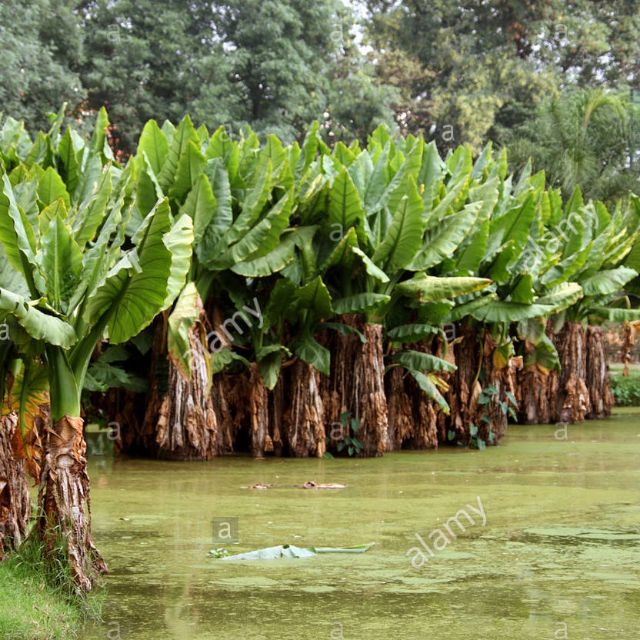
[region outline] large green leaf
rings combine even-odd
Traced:
[[[438,390],[436,386],[430,377],[419,371],[411,369],[409,369],[409,372],[423,391],[424,391],[428,398],[436,402],[447,416],[450,412],[449,406],[444,398]]]
[[[190,269],[194,238],[193,223],[190,217],[183,214],[174,223],[171,228],[163,237],[163,241],[171,256],[171,265],[169,279],[167,283],[167,292],[163,306],[163,310],[171,305],[183,289],[187,275]]]
[[[152,119],[147,122],[144,127],[138,143],[138,155],[145,153],[156,176],[159,176],[161,172],[168,155],[169,146],[167,142],[166,137],[158,125],[156,121]]]
[[[353,226],[358,228],[363,225],[365,213],[359,194],[346,168],[343,168],[336,177],[331,187],[330,193],[329,214],[329,221],[331,225],[339,225],[340,231],[345,234],[349,228]]]
[[[320,344],[310,336],[305,336],[293,344],[293,351],[297,357],[319,370],[322,374],[330,375],[330,353],[328,349]]]
[[[601,295],[607,295],[615,293],[619,291],[629,282],[639,274],[635,270],[625,267],[619,267],[615,269],[604,270],[597,273],[590,277],[585,279],[580,282],[586,296]]]
[[[418,274],[412,278],[397,285],[396,290],[403,295],[416,298],[423,302],[436,302],[442,300],[450,300],[459,296],[482,290],[491,284],[491,280],[483,278],[467,277],[441,277],[427,276],[423,274]]]
[[[269,390],[273,390],[278,382],[282,365],[282,355],[283,345],[270,345],[263,347],[255,354],[258,361],[258,367],[266,388]]]
[[[272,168],[270,159],[265,158],[265,161],[261,162],[256,171],[256,176],[252,187],[247,194],[242,204],[242,210],[227,233],[226,238],[228,244],[234,243],[241,239],[254,225],[260,217],[263,210],[269,199],[273,184]]]
[[[434,372],[452,372],[456,370],[455,365],[443,359],[428,353],[411,350],[395,353],[391,358],[392,362],[400,364],[409,369],[421,371]]]
[[[53,167],[48,167],[41,176],[38,186],[38,197],[44,207],[52,203],[61,198],[67,207],[70,208],[70,196],[62,179]]]
[[[297,289],[295,296],[296,312],[304,310],[309,311],[319,318],[327,318],[332,315],[332,301],[328,290],[321,277],[317,275],[311,282]]]
[[[360,258],[365,267],[367,274],[382,283],[385,283],[389,282],[389,276],[383,271],[357,246],[351,246],[351,251]]]
[[[256,258],[238,263],[230,268],[235,273],[249,277],[265,277],[282,270],[295,259],[296,238],[293,233],[288,233],[276,248],[267,254]]]
[[[621,308],[596,306],[589,309],[590,314],[613,322],[620,323],[638,321],[640,320],[640,309],[629,309]]]
[[[20,295],[0,288],[0,311],[13,317],[32,338],[43,341],[48,344],[65,348],[71,347],[76,341],[76,335],[73,327],[63,320],[38,309],[30,302]]]
[[[412,264],[421,245],[424,228],[422,216],[424,206],[413,179],[408,184],[405,195],[401,198],[390,225],[383,240],[374,252],[373,261],[384,270],[390,273],[394,273]]]
[[[334,300],[333,305],[335,313],[341,315],[351,313],[365,313],[379,308],[388,303],[391,299],[389,295],[374,293],[362,293],[348,296]]]
[[[196,146],[200,140],[189,116],[185,116],[176,129],[166,158],[158,175],[158,180],[164,194],[168,194],[177,182],[179,169],[181,182],[176,186],[180,193],[191,188],[186,178],[187,168],[190,172],[189,145],[192,141]],[[152,145],[146,145],[142,150],[148,153],[153,150],[145,148]],[[148,155],[149,160],[153,168],[155,160]],[[154,132],[154,145],[159,141]]]
[[[467,235],[472,231],[482,205],[482,202],[475,202],[465,206],[463,210],[440,220],[434,230],[427,233],[424,246],[415,257],[410,266],[411,270],[422,271],[440,263],[446,258],[450,258]]]
[[[82,254],[80,248],[74,239],[71,230],[60,215],[56,215],[50,223],[48,228],[42,239],[42,267],[46,283],[46,291],[49,303],[58,311],[64,311],[78,283],[82,269]]]
[[[62,138],[58,147],[58,153],[62,166],[64,179],[68,192],[72,194],[74,193],[79,182],[80,174],[81,170],[77,152],[74,146],[72,132],[71,128],[67,128]]]
[[[189,193],[185,202],[181,209],[181,213],[186,214],[193,220],[195,241],[198,245],[217,210],[217,204],[210,181],[205,174],[201,174],[193,188]]]
[[[8,259],[12,267],[22,273],[31,288],[35,288],[35,272],[37,265],[35,254],[35,237],[34,232],[28,220],[22,211],[18,208],[10,181],[5,173],[2,177],[3,183],[3,188],[0,192],[0,241],[3,245]]]
[[[189,336],[192,328],[199,318],[203,307],[195,283],[188,283],[183,290],[177,300],[175,306],[168,319],[167,343],[169,355],[174,363],[186,377],[190,377],[192,364],[192,350]]]
[[[107,210],[107,206],[112,192],[111,166],[107,165],[103,171],[102,176],[89,200],[79,208],[72,225],[76,242],[81,247],[93,239],[104,219]]]
[[[430,337],[442,334],[442,328],[428,324],[407,324],[399,326],[387,331],[388,338],[395,342],[405,343],[418,342]]]
[[[554,307],[548,305],[534,304],[526,304],[508,301],[497,300],[475,310],[470,314],[478,321],[489,323],[508,323],[517,322],[525,319],[550,315],[554,311]]]
[[[155,316],[164,308],[168,293],[168,284],[171,276],[172,256],[164,241],[164,236],[170,229],[170,207],[166,198],[148,215],[142,227],[134,238],[135,248],[123,256],[107,275],[92,297],[85,313],[87,324],[93,325],[103,318],[107,318],[107,332],[112,343],[124,342],[134,336],[151,323]]]
[[[281,198],[272,208],[267,215],[250,230],[244,236],[241,240],[231,247],[230,255],[235,264],[255,254],[262,257],[277,247],[281,235],[287,225],[291,212],[293,194],[289,193]]]
[[[181,154],[178,164],[173,184],[168,192],[170,197],[178,202],[182,202],[197,181],[205,168],[206,162],[204,155],[200,152],[198,141],[189,140],[185,152]]]
[[[552,306],[554,309],[554,313],[558,313],[574,304],[583,297],[583,289],[579,284],[571,282],[565,283],[554,288],[548,293],[535,301],[539,304]]]

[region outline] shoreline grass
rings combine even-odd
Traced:
[[[99,619],[102,599],[100,594],[92,594],[87,597],[79,597],[65,576],[60,574],[56,575],[46,567],[42,559],[41,549],[34,543],[27,541],[19,550],[0,563],[0,637],[4,640],[72,640],[79,637],[85,621]]]

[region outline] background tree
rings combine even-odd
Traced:
[[[205,11],[210,3],[186,3],[173,0],[118,0],[111,2],[104,0],[88,0],[80,4],[78,9],[84,33],[86,54],[81,67],[82,82],[87,89],[89,106],[94,110],[106,105],[121,138],[118,144],[127,150],[131,150],[137,134],[149,118],[179,120],[186,110],[202,112],[201,93],[206,92],[210,117],[225,123],[236,116],[231,106],[237,100],[231,85],[221,42],[211,23],[212,16]]]
[[[0,2],[0,38],[3,44],[3,70],[0,76],[0,105],[4,113],[24,120],[33,129],[46,128],[46,116],[48,112],[57,110],[65,100],[74,105],[83,100],[84,92],[77,71],[77,65],[82,49],[81,33],[70,0],[35,0],[28,2]]]
[[[451,146],[468,141],[477,151],[487,138],[501,140],[506,131],[530,118],[543,98],[572,86],[615,85],[638,81],[639,25],[636,3],[622,0],[610,4],[586,0],[567,2],[556,0],[491,0],[487,2],[472,0],[450,3],[445,0],[406,0],[402,2],[368,0],[367,30],[382,80],[398,87],[403,98],[396,105],[397,118],[407,131],[428,130],[433,127],[440,146]]]
[[[555,186],[559,186],[568,198],[579,184],[588,198],[614,200],[640,188],[640,166],[636,158],[640,144],[640,106],[630,103],[626,95],[608,93],[598,90],[581,90],[545,101],[541,104],[534,117],[512,131],[505,140],[511,150],[511,161],[515,167],[524,166],[531,157],[534,169],[544,169],[550,182]]]

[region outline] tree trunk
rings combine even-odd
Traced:
[[[516,397],[518,401],[518,419],[521,424],[547,424],[555,422],[556,408],[556,401],[558,390],[558,372],[554,370],[548,371],[543,371],[536,365],[525,367],[518,375],[518,380]]]
[[[591,409],[586,417],[590,419],[597,419],[609,416],[614,403],[614,399],[609,384],[609,375],[603,330],[598,326],[588,326],[586,337],[587,355],[586,378],[586,384],[589,394]]]
[[[320,374],[315,368],[301,360],[296,360],[294,364],[285,371],[285,386],[289,403],[284,415],[284,430],[286,449],[289,455],[296,457],[306,457],[310,456],[323,457],[326,451],[326,441],[324,407],[320,391]],[[274,429],[279,425],[274,424]]]
[[[367,343],[363,344],[358,335],[343,335],[337,332],[329,340],[331,355],[331,376],[323,381],[323,396],[327,429],[330,431],[340,425],[341,415],[345,413],[358,420],[359,426],[356,436],[364,445],[363,456],[380,456],[388,447],[388,427],[387,404],[384,386],[384,361],[382,331],[382,325],[365,323],[360,316],[353,314],[345,314],[339,321],[360,331],[365,337]]]
[[[429,399],[409,373],[401,367],[392,367],[386,377],[386,391],[389,417],[388,442],[388,450],[398,450],[405,448],[414,450],[433,449],[438,448],[438,417],[440,409],[433,401]],[[434,353],[431,341],[406,345],[407,349],[429,353]],[[441,355],[436,348],[436,355]]]
[[[16,414],[14,413],[0,418],[0,560],[2,560],[5,552],[16,549],[25,538],[31,510],[29,491],[23,462],[16,459],[12,443],[16,433],[18,420]]]
[[[83,435],[83,420],[76,416],[65,416],[54,423],[53,428],[47,430],[45,444],[45,460],[39,490],[39,514],[37,530],[39,538],[43,543],[45,556],[54,564],[60,553],[68,560],[72,578],[81,592],[89,592],[94,585],[97,575],[107,571],[106,565],[93,543],[91,532],[89,481],[86,466],[86,445]]]
[[[286,391],[284,381],[281,375],[275,387],[269,394],[269,415],[270,431],[273,447],[273,455],[280,457],[283,453],[285,446],[283,431],[285,430],[285,422],[286,400],[285,396],[291,396]]]
[[[251,452],[254,457],[264,457],[265,453],[273,453],[273,442],[269,432],[269,396],[259,371],[257,364],[252,363],[250,371],[249,412],[250,418]]]
[[[589,391],[586,385],[587,375],[587,348],[585,331],[581,323],[567,322],[556,336],[554,341],[559,356],[561,368],[556,399],[556,408],[555,421],[570,423],[583,421],[591,411],[591,404]]]
[[[450,375],[449,390],[445,397],[451,409],[448,417],[443,412],[438,415],[439,436],[440,442],[459,443],[466,445],[473,445],[476,438],[488,445],[497,445],[507,431],[508,417],[505,408],[508,403],[507,391],[515,395],[516,390],[515,371],[521,361],[513,357],[506,366],[498,367],[494,361],[495,341],[486,328],[470,323],[463,323],[458,328],[458,340],[454,345],[453,356],[458,369]],[[491,387],[495,388],[495,393],[486,393]],[[477,429],[475,437],[472,432],[472,424]],[[484,391],[484,403],[479,402]]]
[[[468,445],[470,437],[470,425],[475,424],[477,417],[477,400],[481,391],[480,383],[477,379],[480,364],[481,352],[478,336],[478,329],[470,323],[463,323],[458,325],[456,334],[459,340],[453,344],[453,356],[457,369],[451,375],[449,383],[449,391],[444,395],[450,409],[449,416],[442,412],[438,415],[438,423],[439,439],[441,444],[451,444],[460,443]]]
[[[506,408],[510,406],[515,412],[515,407],[510,403],[508,393],[515,398],[516,390],[516,377],[518,368],[521,367],[521,358],[513,357],[503,366],[498,366],[494,360],[495,350],[497,345],[489,331],[485,331],[483,345],[483,359],[481,380],[483,391],[492,388],[497,392],[489,394],[490,399],[488,403],[477,407],[476,424],[478,428],[478,438],[482,440],[488,445],[497,445],[506,433],[508,425],[508,413]]]
[[[178,460],[209,460],[220,452],[221,448],[217,417],[212,402],[209,362],[209,353],[207,349],[204,313],[201,309],[200,320],[189,329],[189,339],[191,358],[191,371],[188,376],[171,357],[167,349],[167,313],[158,319],[154,339],[150,383],[150,394],[142,431],[143,444],[160,457]]]
[[[516,381],[516,396],[518,403],[518,421],[523,424],[548,424],[556,421],[556,401],[558,392],[559,374],[558,370],[546,370],[534,364],[529,366],[524,366],[517,374]],[[535,350],[535,346],[525,341],[525,363],[528,354]],[[548,321],[546,329],[547,335],[553,342],[554,338],[552,323]]]

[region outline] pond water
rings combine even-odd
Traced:
[[[95,540],[109,563],[103,625],[88,627],[82,637],[141,640],[419,639],[476,640],[480,638],[549,639],[637,638],[640,627],[640,416],[628,411],[608,421],[566,427],[566,432],[554,426],[512,426],[502,446],[481,452],[445,448],[437,452],[403,452],[366,460],[317,460],[222,458],[204,464],[91,458]],[[226,562],[207,557],[208,551],[225,545],[233,553],[286,543],[302,546],[347,546],[370,542],[376,545],[363,555],[321,555],[312,558],[249,562]],[[308,480],[346,484],[342,490],[306,490],[299,487]],[[237,545],[214,541],[214,517],[221,535],[237,534]],[[449,520],[464,508],[472,520],[459,517],[464,533]],[[433,553],[421,547],[424,564],[418,566],[418,533]],[[269,490],[249,489],[255,483],[272,484]]]

